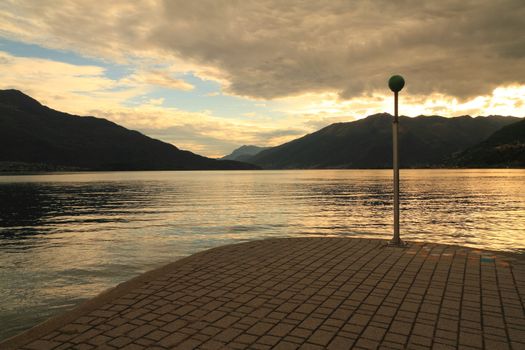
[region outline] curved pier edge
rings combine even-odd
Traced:
[[[319,302],[319,311],[302,311],[315,318],[326,317],[330,322],[325,326],[312,326],[311,335],[306,335],[301,344],[321,347],[359,345],[360,337],[369,342],[366,327],[378,328],[366,322],[359,334],[350,333],[344,326],[353,323],[355,314],[360,315],[360,307],[366,304],[365,299],[375,293],[379,295],[370,305],[393,307],[400,311],[406,295],[421,293],[420,307],[412,311],[414,319],[406,322],[414,330],[423,304],[428,293],[430,306],[439,306],[434,327],[442,317],[441,308],[454,310],[455,300],[459,297],[460,308],[465,293],[476,293],[475,283],[479,284],[479,312],[471,299],[466,310],[484,317],[486,310],[482,310],[482,296],[486,295],[500,303],[499,312],[492,306],[493,317],[501,317],[500,329],[505,329],[506,339],[483,333],[474,347],[512,343],[513,347],[525,346],[525,339],[520,339],[519,329],[525,327],[524,303],[525,295],[525,255],[424,242],[411,242],[404,248],[389,247],[387,240],[353,237],[340,238],[302,237],[265,239],[231,244],[202,251],[142,274],[105,291],[73,308],[0,343],[1,349],[15,349],[29,345],[36,349],[58,348],[60,329],[108,304],[104,310],[109,310],[118,304],[111,302],[139,290],[146,299],[161,291],[164,295],[183,294],[186,289],[206,289],[208,299],[215,299],[215,291],[230,293],[230,301],[237,303],[236,296],[243,300],[241,307],[230,312],[224,310],[219,312],[231,318],[252,318],[261,307],[277,309],[290,301],[280,301],[304,292],[297,285],[310,290],[300,306]],[[114,316],[105,316],[104,323],[116,317],[133,321],[127,313],[140,308],[156,320],[164,313],[156,309],[172,303],[183,309],[187,303],[183,297],[164,300],[163,306],[150,301],[149,308],[134,305],[138,299],[121,310],[113,311]],[[259,340],[283,325],[280,321],[261,314],[258,321],[271,327],[265,330],[251,328],[243,330],[244,324],[233,324],[242,335],[257,336]],[[191,344],[192,336],[174,337],[179,330],[174,328],[173,333],[155,342],[167,348]],[[203,315],[196,316],[170,309],[169,314],[185,324],[193,322],[223,322]],[[114,327],[107,324],[108,331],[103,335],[113,341],[124,335],[137,341],[143,337],[131,332],[115,336]],[[456,346],[464,345],[460,325],[462,321],[459,310],[456,316],[444,315],[444,319],[457,318]],[[333,277],[339,284],[332,284],[332,296],[325,296],[326,288],[318,282]],[[387,324],[383,336],[376,340],[378,345],[388,343],[392,324]],[[210,335],[210,344],[235,344],[235,339],[228,340]],[[347,315],[345,321],[333,315],[343,305]],[[453,286],[455,298],[450,299],[445,296],[449,283]],[[436,277],[437,289],[441,288],[442,296],[433,295],[432,285]],[[399,281],[403,281],[402,293],[391,296]],[[276,286],[258,295],[257,290],[265,289],[270,280]],[[93,323],[73,336],[86,335],[85,329],[98,327]],[[208,282],[205,276],[223,276],[227,276]],[[358,290],[369,283],[369,295]],[[299,329],[308,329],[309,325],[303,323],[293,326]],[[252,302],[265,297],[269,305]],[[405,346],[411,344],[412,334],[406,335]],[[343,284],[342,273],[353,273]],[[251,290],[246,289],[242,283],[256,286]],[[134,325],[130,328],[142,328],[149,323],[143,321],[143,326]],[[286,343],[288,335],[283,334],[281,341]],[[321,298],[331,302],[321,306]],[[195,293],[189,290],[187,297]],[[290,314],[296,311],[281,311]],[[334,332],[329,339],[327,333]],[[232,276],[238,279],[232,283]],[[202,346],[209,344],[202,340]],[[159,329],[163,328],[158,320]],[[227,325],[224,332],[231,328]]]
[[[229,246],[225,245],[204,250],[182,258],[146,272],[105,290],[93,297],[82,302],[71,310],[67,310],[40,323],[18,334],[0,341],[0,349],[5,350],[16,349],[29,343],[35,339],[41,338],[53,330],[68,324],[77,318],[90,312],[95,310],[99,307],[130,292],[131,290],[156,279],[164,275],[170,271],[185,263],[186,260],[198,255]],[[234,243],[235,244],[244,244],[250,242]]]

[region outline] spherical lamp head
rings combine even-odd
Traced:
[[[388,83],[390,90],[396,93],[402,90],[405,84],[405,81],[403,77],[399,75],[394,75],[389,79]]]

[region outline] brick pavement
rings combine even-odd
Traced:
[[[145,349],[371,349],[525,349],[525,260],[523,255],[498,254],[454,246],[419,243],[411,243],[408,248],[386,247],[385,241],[353,238],[288,238],[263,240],[215,248],[186,258],[127,282],[72,311],[0,344],[1,349]]]

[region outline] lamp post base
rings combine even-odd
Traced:
[[[393,247],[404,248],[408,246],[408,243],[405,242],[400,239],[391,239],[387,244],[388,247]]]

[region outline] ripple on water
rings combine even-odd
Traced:
[[[0,284],[0,323],[0,338],[11,335],[137,274],[198,251],[220,245],[270,237],[285,237],[301,235],[388,238],[392,229],[391,209],[392,201],[391,170],[308,170],[304,171],[168,172],[91,173],[24,176],[0,176],[0,279],[8,282]],[[401,170],[401,232],[404,239],[470,246],[478,248],[525,253],[525,170]]]

